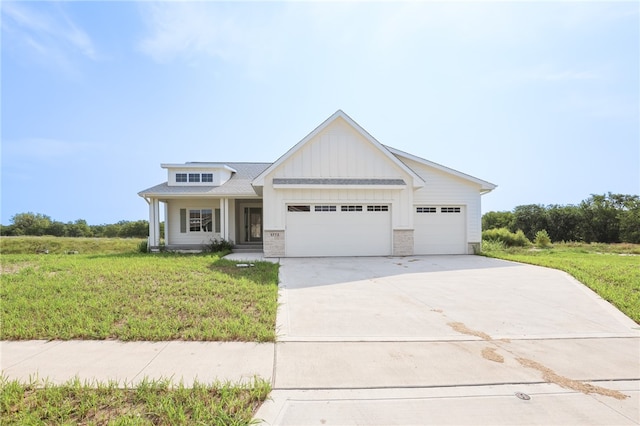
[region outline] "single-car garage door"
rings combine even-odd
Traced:
[[[461,206],[414,206],[414,254],[467,254],[466,233],[466,219],[465,208]]]
[[[391,254],[391,214],[389,205],[354,204],[312,204],[288,205],[286,215],[285,252],[287,257],[334,256],[366,256],[387,255]]]

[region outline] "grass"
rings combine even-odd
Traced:
[[[0,339],[7,340],[40,339],[107,339],[160,341],[168,340],[217,341],[274,341],[277,298],[278,266],[267,262],[256,262],[252,268],[237,268],[235,262],[225,260],[213,255],[147,254],[138,253],[103,255],[80,254],[76,255],[16,255],[3,253],[0,263],[2,269],[0,295],[2,302],[0,317],[1,322]]]
[[[59,237],[48,236],[36,237],[20,236],[22,237],[0,237],[0,252],[3,254],[35,254],[48,250],[49,254],[65,254],[69,252],[77,252],[80,254],[107,254],[136,252],[140,243],[147,239],[123,238],[81,238]]]
[[[117,382],[99,383],[82,383],[77,378],[61,385],[52,385],[46,382],[34,381],[28,384],[22,384],[17,381],[0,378],[0,420],[3,425],[22,424],[97,424],[132,425],[189,425],[193,424],[222,425],[246,425],[251,423],[253,415],[270,391],[270,383],[256,377],[252,383],[235,385],[218,383],[209,385],[195,383],[191,389],[181,385],[174,386],[168,380],[144,381],[134,388],[120,387]]]
[[[483,254],[491,257],[548,267],[565,271],[597,293],[604,299],[611,303],[640,325],[640,245],[624,244],[593,244],[571,243],[554,244],[551,248],[545,249],[511,248],[505,249],[499,245],[485,242],[483,246]]]

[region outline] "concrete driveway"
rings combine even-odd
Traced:
[[[272,400],[263,405],[256,417],[270,424],[640,424],[640,327],[567,274],[554,270],[475,256],[418,256],[403,258],[337,258],[283,259],[280,265],[281,288]]]

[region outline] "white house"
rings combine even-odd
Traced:
[[[237,246],[262,247],[266,257],[419,255],[424,254],[472,254],[479,248],[481,241],[481,195],[490,192],[496,185],[382,144],[339,109],[274,163],[217,163],[193,162],[182,164],[161,164],[168,172],[168,181],[138,193],[149,203],[149,247],[158,248],[163,237],[165,246],[174,249],[200,248],[214,239],[232,240]],[[160,208],[162,202],[166,227],[163,236],[159,232]]]

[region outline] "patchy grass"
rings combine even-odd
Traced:
[[[0,237],[0,252],[3,254],[36,254],[46,251],[50,254],[65,254],[71,252],[77,252],[80,254],[104,254],[127,253],[136,252],[140,243],[146,241],[146,239],[127,238],[77,238],[48,236],[36,237],[32,236],[6,237]]]
[[[2,269],[0,296],[2,302],[0,339],[9,340],[36,339],[107,339],[160,341],[167,340],[219,341],[274,341],[277,298],[278,265],[266,262],[256,262],[252,268],[237,268],[235,263],[211,255],[149,254],[132,253],[113,255],[2,255],[0,262]]]
[[[640,324],[640,245],[626,244],[599,244],[563,243],[554,245],[548,249],[502,248],[497,245],[483,244],[483,254],[492,257],[559,269],[567,272],[593,290],[636,322]]]
[[[200,424],[215,425],[249,425],[253,415],[270,391],[270,383],[256,377],[253,383],[234,385],[228,383],[208,385],[195,383],[191,389],[182,385],[174,386],[168,381],[144,381],[134,388],[120,387],[117,382],[99,383],[83,383],[76,379],[61,385],[54,385],[37,381],[27,384],[0,378],[0,416],[3,425],[20,424],[78,424],[167,425],[171,424],[190,425]]]

